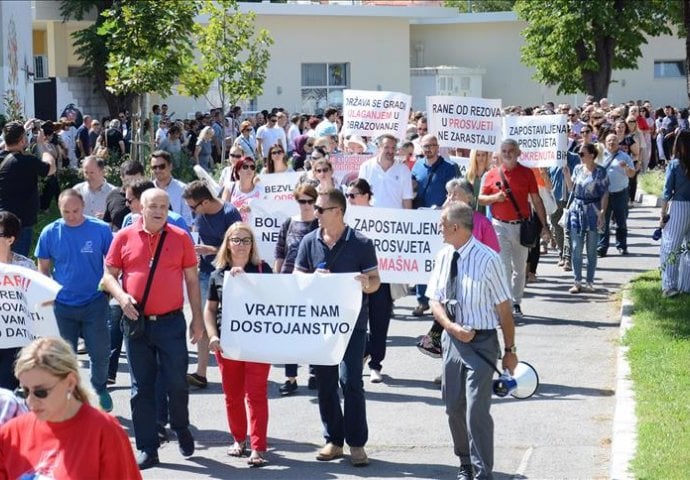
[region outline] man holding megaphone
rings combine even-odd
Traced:
[[[491,479],[494,461],[493,422],[490,412],[494,368],[490,361],[498,360],[500,347],[497,332],[500,324],[505,348],[501,365],[512,374],[518,362],[514,337],[515,330],[511,306],[511,294],[502,262],[498,254],[472,237],[473,209],[460,201],[444,208],[441,217],[441,231],[446,245],[438,255],[427,289],[432,313],[444,330],[442,337],[443,375],[443,395],[455,452],[460,459],[459,480],[474,479]]]

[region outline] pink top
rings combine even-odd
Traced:
[[[473,214],[473,236],[483,244],[500,253],[500,248],[498,239],[494,229],[491,223],[484,215],[476,211]]]

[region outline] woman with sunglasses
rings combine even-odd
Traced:
[[[11,420],[0,428],[0,478],[42,478],[85,479],[89,478],[110,479],[142,479],[129,440],[117,419],[91,406],[89,396],[81,380],[76,354],[62,338],[47,337],[35,340],[21,350],[15,366],[15,374],[19,381],[30,412]]]
[[[318,228],[318,220],[316,219],[314,207],[318,194],[314,186],[304,183],[297,186],[292,195],[299,206],[299,214],[292,217],[285,221],[281,227],[275,250],[274,272],[282,273],[292,273],[300,242],[305,235]],[[293,394],[297,389],[297,364],[285,364],[285,371],[286,381],[279,389],[281,395],[285,396]],[[313,374],[311,374],[308,385],[311,390],[315,387]]]
[[[20,234],[21,230],[21,221],[16,215],[8,211],[0,211],[0,263],[24,267],[33,270],[37,270],[34,262],[28,258],[12,251],[12,246],[16,241]],[[14,390],[19,385],[13,371],[13,367],[19,348],[5,348],[0,350],[0,387],[10,390]]]
[[[280,143],[277,143],[270,148],[268,152],[268,156],[266,160],[266,167],[262,174],[265,173],[272,174],[293,171],[288,164],[285,151]]]
[[[311,159],[312,165],[311,170],[300,179],[301,183],[309,183],[316,187],[318,192],[323,192],[336,187],[333,175],[333,168],[325,152],[319,148],[316,148],[312,154]]]
[[[307,135],[301,135],[295,138],[295,148],[292,157],[290,161],[294,170],[297,171],[301,171],[305,169],[305,162],[310,156],[314,149],[314,138]]]
[[[219,178],[218,183],[221,187],[224,190],[232,186],[232,173],[235,165],[239,160],[245,156],[243,151],[240,147],[236,146],[232,146],[229,150],[227,160],[228,165],[224,167],[221,171]],[[222,190],[220,195],[222,196]]]
[[[247,157],[254,159],[256,158],[256,140],[252,134],[253,132],[253,127],[250,121],[245,120],[240,125],[240,135],[235,140],[232,147],[238,147],[242,149]]]
[[[222,200],[230,203],[238,209],[244,222],[247,222],[250,210],[250,200],[261,198],[264,189],[257,185],[258,179],[256,175],[256,164],[252,158],[245,156],[237,161],[234,166],[232,171],[230,184],[226,183],[222,195]]]
[[[564,174],[568,190],[572,192],[572,200],[568,211],[567,224],[571,240],[571,257],[574,280],[574,284],[568,292],[576,294],[582,291],[591,292],[595,291],[593,284],[597,261],[597,249],[599,238],[599,232],[604,226],[604,219],[608,201],[608,191],[609,181],[605,167],[596,164],[595,160],[599,154],[598,148],[593,144],[584,144],[580,151],[581,163],[574,168],[572,175],[568,168],[564,168]],[[586,285],[582,286],[582,261],[583,249],[586,245],[587,259]]]
[[[234,442],[226,454],[236,457],[245,457],[247,450],[247,413],[249,413],[249,428],[250,452],[248,463],[251,467],[262,467],[268,462],[264,457],[267,447],[268,405],[267,387],[270,364],[227,359],[222,355],[223,350],[220,344],[222,309],[222,297],[225,274],[235,277],[247,273],[272,273],[271,267],[259,258],[259,254],[254,235],[250,227],[246,223],[236,222],[227,229],[215,260],[216,270],[211,274],[207,299],[204,314],[204,320],[209,339],[209,348],[215,355],[220,370],[226,406],[227,419]]]

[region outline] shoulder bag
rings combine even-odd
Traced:
[[[143,296],[141,302],[137,303],[135,307],[139,313],[136,319],[132,320],[123,314],[121,320],[121,329],[124,336],[132,341],[141,338],[145,332],[145,323],[144,308],[149,295],[152,281],[154,274],[160,255],[167,231],[164,229],[161,234],[161,237],[152,261]]]
[[[513,195],[502,168],[498,167],[506,192],[518,215],[520,222],[520,244],[525,247],[529,248],[533,248],[538,244],[542,228],[542,224],[536,213],[531,208],[529,217],[524,217],[520,211],[518,204]]]

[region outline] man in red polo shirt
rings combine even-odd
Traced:
[[[139,317],[135,305],[141,302],[154,255],[159,242],[163,241],[162,249],[144,308],[145,332],[141,338],[125,338],[132,383],[131,409],[137,449],[141,451],[137,460],[140,469],[151,468],[159,463],[158,455],[159,441],[157,430],[155,388],[156,378],[160,373],[168,390],[170,426],[176,432],[181,454],[187,458],[194,453],[194,440],[189,429],[187,370],[188,366],[188,353],[184,334],[186,326],[183,310],[183,277],[186,284],[192,315],[189,334],[192,343],[196,343],[203,331],[197,261],[193,244],[188,234],[180,228],[167,224],[169,201],[167,193],[160,189],[150,189],[141,194],[142,218],[132,225],[119,231],[115,237],[106,258],[107,271],[104,276],[104,286],[122,307],[123,314],[131,320]],[[117,280],[122,274],[122,286]]]
[[[517,161],[521,153],[518,143],[513,139],[505,139],[501,145],[502,165],[493,168],[486,174],[479,200],[480,205],[491,205],[492,223],[497,234],[500,246],[500,256],[510,283],[513,306],[513,316],[522,318],[521,301],[524,293],[526,264],[529,249],[520,244],[520,218],[528,218],[530,214],[530,200],[544,228],[542,233],[550,237],[543,204],[538,192],[538,187],[533,172],[528,168],[521,165]],[[519,215],[507,193],[508,187],[511,191],[520,211]],[[501,175],[501,170],[505,176],[505,182]]]

